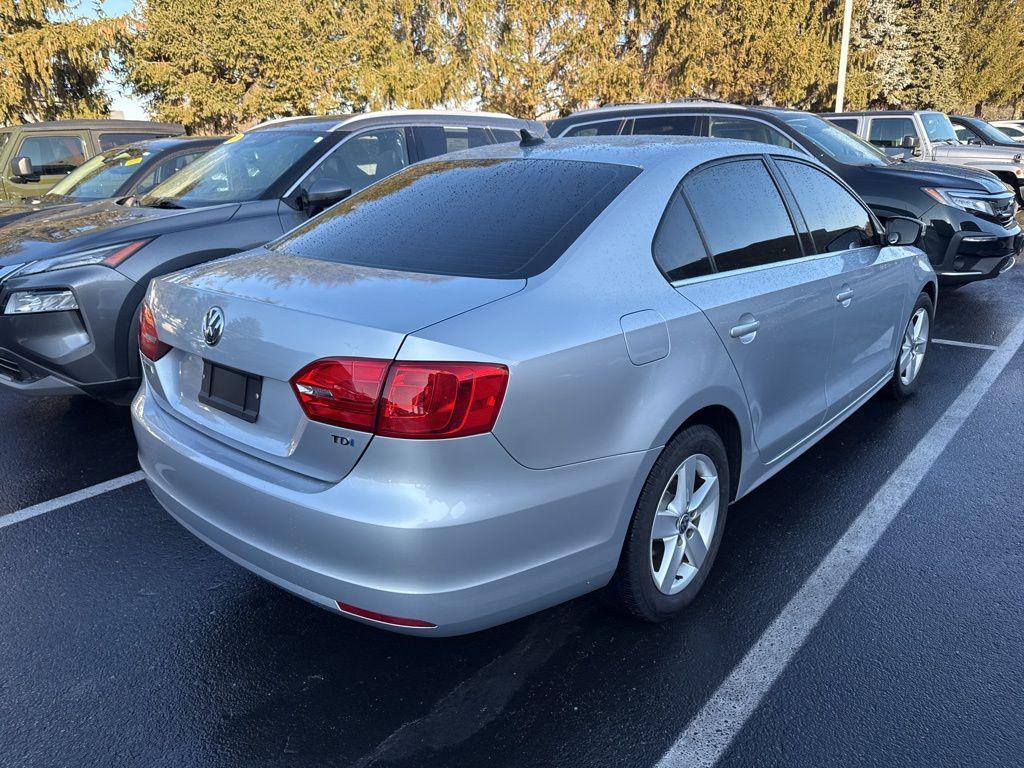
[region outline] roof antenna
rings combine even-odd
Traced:
[[[520,146],[523,147],[535,146],[544,142],[544,133],[537,131],[530,127],[522,127],[519,132],[521,139]]]

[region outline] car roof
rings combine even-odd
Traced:
[[[453,120],[461,124],[502,125],[511,122],[522,125],[541,125],[535,121],[520,119],[504,113],[477,111],[435,110],[390,110],[349,114],[287,117],[270,120],[255,126],[249,130],[321,130],[327,132],[350,130],[372,124],[398,124],[407,125],[419,122],[423,124],[436,124],[440,119]]]
[[[0,127],[0,130],[15,129],[22,131],[73,130],[77,129],[122,130],[140,130],[167,133],[184,133],[184,128],[180,124],[156,122],[141,120],[103,119],[74,119],[66,120],[28,123],[14,126]]]
[[[464,150],[431,159],[425,162],[444,162],[450,160],[496,159],[531,159],[566,160],[627,165],[647,169],[666,163],[676,163],[688,167],[694,167],[708,161],[732,156],[764,154],[782,154],[807,159],[806,154],[772,145],[743,140],[680,136],[646,136],[640,135],[552,139],[548,139],[527,145],[511,142]]]
[[[919,110],[872,110],[833,112],[822,112],[816,113],[822,117],[842,117],[846,116],[850,117],[867,116],[911,116],[915,114],[926,113],[940,113],[940,110],[928,109],[923,109]]]
[[[655,103],[619,103],[603,105],[598,107],[580,110],[574,112],[567,116],[572,118],[606,114],[620,111],[632,114],[639,112],[655,112],[669,108],[685,108],[718,107],[729,109],[748,109],[744,105],[740,105],[713,99],[694,98]]]

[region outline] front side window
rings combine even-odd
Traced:
[[[905,137],[917,137],[916,127],[912,119],[907,117],[895,117],[893,118],[873,118],[870,123],[868,140],[875,146],[886,148],[900,148]]]
[[[141,205],[189,208],[228,203],[237,203],[259,199],[292,168],[319,153],[319,146],[326,136],[321,132],[288,129],[257,131],[230,138],[138,200]]]
[[[709,121],[709,136],[717,138],[753,141],[789,148],[794,148],[794,144],[778,130],[764,123],[749,119],[732,117],[710,116]]]
[[[638,117],[634,121],[632,133],[636,135],[669,135],[688,136],[695,135],[697,129],[698,117],[690,115],[666,115],[664,116]]]
[[[719,271],[735,270],[797,258],[803,255],[796,234],[780,193],[761,159],[748,159],[717,164],[695,172],[684,180],[684,190]]]
[[[40,175],[62,175],[71,172],[85,161],[85,144],[81,138],[70,135],[63,136],[30,136],[23,140],[17,154],[30,158],[34,172]]]
[[[871,217],[865,208],[845,189],[825,173],[804,163],[777,158],[776,161],[797,202],[818,253],[834,252],[873,245],[875,241],[875,232]]]
[[[483,146],[489,144],[485,129],[477,127],[456,127],[422,126],[413,129],[417,137],[422,155],[422,160],[452,152]]]
[[[104,199],[116,195],[120,187],[150,159],[151,153],[140,147],[131,147],[123,149],[108,151],[91,158],[59,182],[45,196],[49,198],[63,198],[80,202]]]
[[[655,261],[670,282],[706,275],[712,272],[711,263],[686,201],[678,191],[673,194],[658,229],[653,244],[653,250]]]
[[[101,151],[105,151],[128,144],[160,137],[156,134],[148,133],[107,133],[100,135],[99,140]]]
[[[354,193],[408,166],[409,160],[404,128],[383,128],[354,135],[343,142],[304,180],[303,187],[308,190],[312,183],[321,178],[331,179],[349,188]]]
[[[600,122],[575,126],[571,128],[562,135],[565,137],[588,137],[617,135],[622,121],[620,120],[609,120]]]
[[[978,138],[977,134],[965,125],[959,124],[955,124],[954,129],[958,140],[963,142],[976,141]]]
[[[538,159],[423,161],[341,202],[268,246],[291,255],[387,270],[487,278],[526,278],[538,274],[554,263],[640,171],[636,168],[614,164]]]
[[[203,155],[206,150],[202,150],[173,156],[153,164],[153,168],[140,179],[134,186],[133,192],[136,196],[145,194],[168,179]]]

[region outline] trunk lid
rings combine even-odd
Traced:
[[[160,339],[173,349],[146,372],[161,405],[169,412],[214,439],[283,468],[324,481],[337,482],[355,465],[370,439],[370,434],[309,421],[290,386],[290,378],[312,361],[327,357],[394,358],[407,334],[522,290],[526,281],[455,277],[391,271],[306,259],[260,249],[153,281],[149,297]],[[263,378],[258,417],[251,423],[199,401],[205,361]],[[223,336],[214,346],[206,343],[203,330],[204,316],[215,306],[223,312]]]

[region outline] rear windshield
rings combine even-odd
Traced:
[[[511,279],[534,276],[548,268],[640,172],[638,168],[613,164],[545,159],[490,159],[423,162],[369,187],[273,243],[270,248],[307,258],[392,270],[445,275]]]

